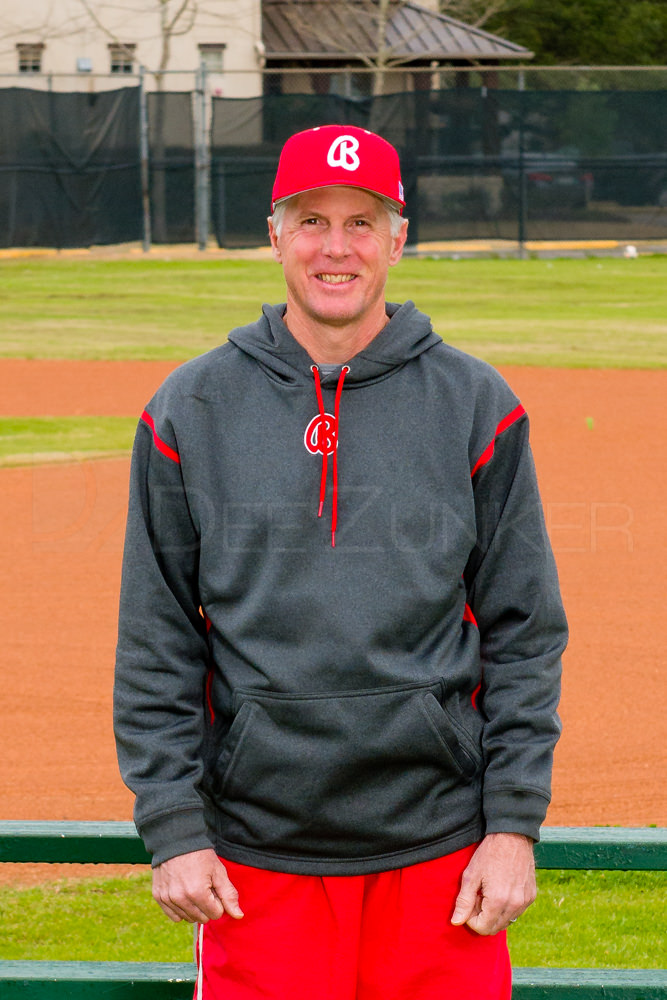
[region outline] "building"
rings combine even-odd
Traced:
[[[291,93],[336,93],[340,96],[363,99],[375,94],[409,90],[439,89],[441,69],[479,69],[487,82],[493,85],[493,71],[503,64],[532,59],[531,52],[502,38],[437,12],[437,0],[337,0],[263,0],[263,45],[267,68],[276,71],[266,76],[265,87],[269,92]]]
[[[193,89],[197,69],[202,63],[207,67],[210,88],[220,96],[253,96],[262,93],[261,0],[255,0],[147,0],[130,0],[123,6],[101,0],[2,0],[0,19],[0,73],[6,84],[69,90],[97,90],[114,88],[136,79],[141,67],[146,69],[146,88],[180,91]]]
[[[429,89],[440,84],[436,72],[443,67],[480,67],[488,73],[503,63],[531,58],[531,52],[499,37],[438,13],[435,0],[311,0],[128,0],[124,8],[104,0],[3,0],[0,16],[0,73],[7,85],[93,91],[113,88],[135,79],[143,66],[147,88],[177,91],[193,89],[198,66],[205,66],[211,93],[225,97],[250,97],[268,93],[333,93],[362,98],[374,93],[411,89]]]

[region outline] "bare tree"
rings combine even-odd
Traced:
[[[406,5],[407,0],[338,0],[330,4],[318,3],[314,9],[299,0],[288,0],[285,4],[290,22],[299,33],[306,48],[311,47],[312,51],[339,57],[344,56],[355,60],[372,73],[372,92],[374,96],[382,94],[386,71],[410,61],[403,48],[408,39],[402,38],[400,47],[388,41],[388,31],[391,19],[399,8]]]
[[[153,73],[158,91],[163,90],[164,76],[169,66],[173,38],[178,36],[188,34],[193,28],[198,12],[197,0],[137,0],[137,11],[154,15],[152,37],[159,41],[159,59],[156,66],[147,68]],[[100,32],[121,49],[124,44],[116,29],[105,16],[103,5],[90,3],[90,0],[79,0],[88,17]]]
[[[491,18],[512,6],[510,0],[439,0],[439,12],[476,28],[482,28]]]
[[[406,65],[415,59],[410,45],[421,33],[423,26],[419,18],[408,16],[401,19],[402,32],[392,30],[393,22],[402,11],[411,16],[416,5],[412,0],[338,0],[334,3],[309,3],[302,0],[284,0],[282,5],[287,9],[290,22],[299,33],[306,48],[311,47],[314,52],[353,59],[372,72],[372,96],[382,95],[387,72],[393,68]],[[440,0],[439,12],[477,28],[509,4],[509,0]],[[414,24],[413,28],[406,28],[410,23]]]
[[[35,12],[29,9],[25,11],[12,9],[12,5],[3,5],[0,9],[0,55],[15,50],[16,44],[28,40],[32,43],[45,45],[48,40],[66,38],[79,28],[82,17],[73,16],[69,11],[63,9],[55,0],[50,0],[50,2],[42,5]]]
[[[164,168],[166,149],[165,126],[165,101],[163,97],[165,75],[169,68],[173,41],[176,37],[188,34],[193,28],[198,12],[197,0],[134,0],[134,5],[128,9],[128,16],[143,15],[148,40],[158,43],[158,58],[156,64],[144,68],[151,73],[155,81],[156,96],[152,101],[152,112],[150,124],[151,142],[152,178],[150,186],[152,206],[152,232],[157,242],[165,242],[167,238],[167,213],[166,176]],[[94,3],[89,0],[78,0],[89,20],[102,35],[122,53],[125,43],[119,29],[118,8],[109,4]],[[127,48],[129,58],[134,58],[134,48]]]

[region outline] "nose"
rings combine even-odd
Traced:
[[[326,229],[323,242],[323,252],[327,255],[333,258],[343,258],[349,255],[350,251],[350,237],[345,225],[340,225],[330,224]]]

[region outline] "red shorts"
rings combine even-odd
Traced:
[[[450,923],[462,873],[475,849],[470,847],[441,859],[375,875],[321,877],[270,872],[224,861],[230,878],[238,890],[245,917],[237,921],[226,915],[199,928],[197,955],[198,974],[194,1000],[460,1000],[511,1000],[511,973],[505,933],[482,937],[465,927],[454,927]]]

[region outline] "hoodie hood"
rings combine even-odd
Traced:
[[[433,330],[429,317],[417,310],[413,302],[409,301],[403,304],[386,303],[386,312],[391,319],[365,349],[347,361],[348,371],[345,378],[344,389],[364,385],[389,375],[398,370],[406,363],[442,341]],[[232,330],[227,339],[259,363],[269,376],[281,382],[294,385],[313,382],[312,360],[305,349],[296,341],[284,322],[285,304],[274,306],[264,304],[260,321]]]
[[[290,385],[312,383],[317,401],[318,413],[305,430],[304,440],[308,449],[322,456],[318,502],[318,517],[322,516],[326,497],[330,456],[332,461],[331,506],[331,544],[334,548],[338,513],[338,435],[342,390],[367,385],[390,376],[401,369],[405,364],[442,341],[433,330],[429,317],[418,311],[412,301],[401,305],[386,303],[386,311],[390,320],[365,348],[344,364],[337,380],[333,413],[326,412],[321,383],[329,381],[289,331],[283,319],[287,305],[276,306],[264,305],[262,318],[257,322],[231,332],[228,339],[236,346],[255,360],[271,378]]]

